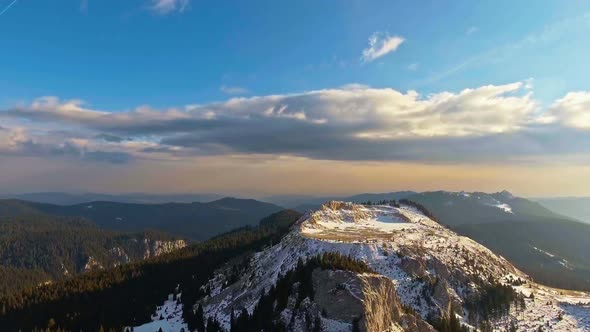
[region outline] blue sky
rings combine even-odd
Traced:
[[[590,3],[581,1],[504,1],[484,2],[462,1],[233,1],[223,2],[192,1],[183,9],[160,14],[150,9],[150,1],[19,1],[0,17],[0,100],[3,105],[47,95],[82,99],[100,109],[119,110],[146,104],[156,107],[209,102],[228,98],[219,87],[240,87],[248,90],[247,96],[297,92],[360,83],[378,87],[392,87],[402,91],[412,89],[427,93],[517,81],[533,77],[536,81],[536,92],[540,100],[551,100],[567,91],[587,89],[590,64],[586,59],[590,45],[587,41],[588,22],[577,18],[590,10]],[[361,51],[367,47],[369,37],[377,31],[403,37],[405,41],[397,51],[369,63],[360,62]],[[502,53],[496,60],[494,51],[516,45],[533,36],[539,37],[551,28],[561,30],[548,41],[537,41]],[[454,69],[491,52],[489,58]],[[0,5],[6,6],[13,1],[1,0]]]
[[[401,189],[508,190],[531,195],[590,195],[590,184],[577,179],[590,179],[590,13],[590,1],[295,1],[99,0],[54,1],[0,0],[0,185],[7,191],[113,191],[223,192],[250,195],[293,193],[347,193]]]

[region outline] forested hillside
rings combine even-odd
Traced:
[[[80,273],[119,265],[140,260],[178,249],[186,245],[185,241],[159,232],[124,233],[100,229],[90,222],[79,218],[67,217],[55,217],[40,215],[0,218],[0,285],[0,294],[45,282],[49,282]]]
[[[262,218],[272,213],[282,210],[279,206],[254,200],[226,198],[207,203],[134,204],[110,202],[96,202],[67,206],[37,203],[15,200],[0,200],[0,217],[30,215],[43,215],[77,217],[88,219],[101,228],[127,232],[139,232],[149,229],[158,230],[195,240],[205,240],[215,235],[237,228],[250,225],[255,225]]]
[[[0,298],[0,326],[6,331],[30,330],[34,328],[50,328],[53,332],[59,328],[63,331],[97,331],[101,327],[107,332],[111,327],[118,331],[127,326],[137,325],[148,321],[156,306],[161,304],[168,294],[175,291],[183,293],[182,301],[187,309],[205,294],[201,288],[210,278],[215,269],[232,258],[241,257],[250,252],[279,241],[290,225],[299,218],[299,214],[289,212],[265,219],[264,225],[252,228],[247,227],[177,251],[140,262],[128,264],[105,270],[95,271],[47,285],[29,288],[19,293]],[[195,322],[194,313],[188,309],[185,313],[187,322]]]

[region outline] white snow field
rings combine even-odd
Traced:
[[[133,332],[157,332],[161,328],[163,332],[179,332],[184,329],[184,331],[189,332],[188,326],[184,322],[182,316],[182,304],[178,304],[173,298],[173,294],[170,294],[162,306],[159,306],[156,311],[152,316],[152,321],[140,326],[133,327]],[[179,293],[177,297],[182,296]]]

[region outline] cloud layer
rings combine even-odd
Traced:
[[[557,155],[587,155],[590,151],[590,92],[571,92],[544,109],[535,99],[527,81],[502,85],[491,85],[454,92],[444,92],[423,96],[414,91],[402,92],[387,88],[380,89],[357,85],[292,94],[230,99],[224,102],[156,110],[145,106],[128,111],[110,112],[93,109],[80,100],[61,100],[56,97],[41,97],[28,104],[20,105],[0,112],[0,155],[38,155],[115,163],[127,163],[137,159],[184,160],[200,156],[241,155],[291,156],[325,160],[408,161],[458,163],[464,162],[515,161],[537,160]]]

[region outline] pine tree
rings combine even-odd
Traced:
[[[453,332],[457,332],[461,331],[461,325],[454,311],[455,310],[451,310],[449,317],[449,330]]]
[[[230,326],[230,332],[236,332],[236,326],[235,316],[233,308],[231,309]]]
[[[360,332],[360,318],[354,318],[352,322],[352,332]]]
[[[196,327],[198,332],[204,332],[207,330],[205,329],[204,312],[202,307],[199,303],[199,305],[196,312]]]
[[[322,331],[322,327],[321,320],[320,316],[317,316],[315,319],[313,326],[313,328],[312,332],[320,332]]]

